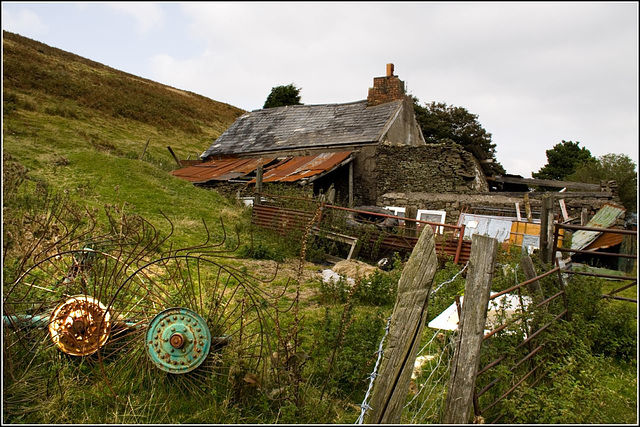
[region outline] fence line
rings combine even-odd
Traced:
[[[443,253],[454,257],[454,263],[461,263],[467,260],[470,249],[470,242],[464,239],[464,225],[445,224],[366,211],[347,208],[329,204],[312,199],[282,196],[261,193],[259,197],[262,201],[258,204],[254,204],[252,212],[252,223],[261,227],[268,228],[284,233],[290,232],[291,229],[302,229],[310,214],[307,210],[301,210],[300,203],[313,204],[314,208],[318,206],[324,211],[317,223],[324,223],[325,217],[330,216],[332,212],[344,212],[350,215],[360,214],[379,219],[394,219],[398,221],[410,222],[416,225],[417,235],[394,234],[383,230],[377,230],[382,238],[379,245],[389,250],[412,251],[417,242],[420,231],[418,225],[429,225],[434,230],[440,227],[451,232],[439,237],[437,243],[437,253]],[[276,204],[285,200],[298,205],[296,209]],[[372,242],[377,240],[372,236]],[[326,230],[321,228],[321,232]]]

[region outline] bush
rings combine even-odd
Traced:
[[[627,302],[604,300],[598,306],[597,314],[594,320],[598,334],[594,336],[592,347],[592,351],[597,354],[630,359],[631,358],[637,358],[637,338],[636,307]]]
[[[261,260],[271,260],[279,262],[283,262],[285,258],[281,252],[277,249],[261,241],[258,241],[251,244],[242,244],[238,250],[238,255],[244,258],[249,258]]]
[[[316,332],[315,344],[309,366],[309,376],[317,381],[322,388],[326,388],[330,393],[343,397],[352,395],[350,400],[357,401],[363,397],[368,384],[368,376],[374,367],[378,346],[384,332],[385,321],[380,313],[374,313],[370,311],[354,312],[350,311],[350,307],[344,307],[349,312],[346,318],[342,316],[344,312],[326,309],[322,324],[316,324],[313,328]]]
[[[370,277],[361,280],[359,285],[354,295],[356,300],[364,304],[368,304],[376,306],[393,305],[396,299],[398,282],[402,270],[395,269],[389,272],[375,271]]]

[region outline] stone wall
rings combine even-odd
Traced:
[[[381,195],[391,192],[416,192],[464,194],[488,192],[489,188],[479,165],[472,154],[463,149],[459,144],[431,144],[409,147],[383,144],[378,147],[375,158],[376,178],[376,194]]]

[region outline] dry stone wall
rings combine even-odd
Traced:
[[[381,206],[397,206],[402,207],[413,206],[418,209],[441,210],[447,212],[445,223],[456,225],[460,214],[464,209],[486,207],[501,210],[513,210],[515,217],[515,204],[519,202],[519,207],[522,217],[526,217],[524,202],[524,194],[528,195],[531,208],[534,213],[541,211],[542,198],[545,193],[496,193],[474,194],[445,194],[422,192],[392,192],[381,195],[376,202]],[[564,200],[569,218],[580,217],[583,208],[587,209],[588,218],[590,218],[606,203],[620,204],[619,199],[611,192],[595,192],[590,194],[582,193],[546,193],[554,196],[554,211],[557,217],[561,219],[560,199]],[[540,218],[534,214],[535,219]]]
[[[422,146],[392,146],[383,144],[378,147],[375,160],[377,196],[390,192],[420,192],[465,194],[487,192],[488,186],[480,167],[472,154],[463,149],[459,144],[429,144]]]

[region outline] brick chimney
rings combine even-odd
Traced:
[[[386,65],[386,76],[382,77],[374,77],[374,87],[369,89],[367,101],[368,101],[368,106],[373,106],[392,101],[403,99],[405,96],[404,82],[400,80],[397,76],[393,74],[394,70],[394,65],[390,63]]]

